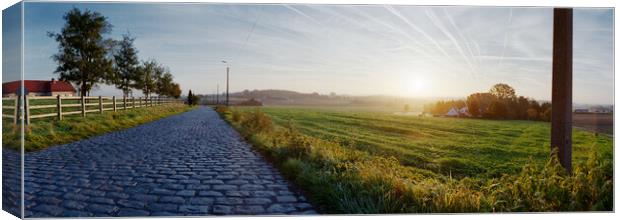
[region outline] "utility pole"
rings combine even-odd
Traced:
[[[219,103],[219,83],[217,84],[216,95],[216,105],[220,104]]]
[[[226,70],[226,106],[229,106],[229,64],[226,62],[228,61],[222,60],[222,63],[225,63],[227,65]]]
[[[553,50],[552,73],[552,105],[551,128],[551,147],[557,154],[560,164],[570,173],[572,170],[572,66],[573,12],[572,8],[555,8],[553,18]]]
[[[227,72],[226,79],[226,106],[229,106],[229,66],[227,66],[226,71]]]

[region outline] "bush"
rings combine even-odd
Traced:
[[[237,116],[240,119],[244,119],[239,121],[241,126],[246,129],[246,133],[249,135],[266,132],[270,132],[273,128],[273,124],[270,118],[258,109],[255,109],[254,111]]]

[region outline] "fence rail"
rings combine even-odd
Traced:
[[[27,96],[19,96],[15,97],[2,97],[2,107],[3,111],[2,118],[8,118],[13,119],[13,123],[18,123],[19,119],[24,119],[25,124],[29,124],[31,119],[49,118],[54,117],[59,120],[63,120],[63,116],[81,114],[82,117],[85,117],[87,113],[98,113],[102,114],[105,111],[115,111],[156,106],[183,103],[182,100],[165,97],[125,97],[117,98],[116,96],[108,97],[101,96],[93,97],[74,97],[52,96],[35,96],[31,97]],[[30,114],[31,110],[44,111],[36,114]],[[8,109],[13,114],[6,114]],[[20,113],[20,110],[23,110],[23,117]],[[20,106],[18,102],[25,102]],[[45,100],[51,100],[46,103]],[[13,102],[9,104],[6,102]]]

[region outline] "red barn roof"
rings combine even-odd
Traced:
[[[73,86],[69,83],[64,81],[60,81],[52,80],[51,81],[45,80],[24,80],[24,86],[28,92],[46,93],[57,92],[76,92]],[[18,88],[19,90],[21,80],[17,81],[7,82],[2,84],[2,95],[6,94],[17,93]]]

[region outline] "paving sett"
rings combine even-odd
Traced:
[[[36,152],[25,154],[25,217],[81,217],[88,216],[101,217],[107,216],[234,215],[309,214],[317,214],[312,207],[278,171],[267,162],[210,108],[202,107],[195,110],[166,118],[121,131],[114,132]],[[18,175],[19,153],[4,149],[3,156],[5,172],[3,184],[5,200],[3,209],[16,209],[10,203],[19,201]]]

